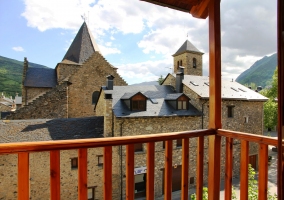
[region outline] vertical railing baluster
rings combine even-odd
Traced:
[[[50,151],[50,199],[53,200],[59,200],[60,198],[60,150],[52,150],[54,151]]]
[[[240,182],[240,199],[243,200],[247,200],[248,198],[248,171],[249,157],[248,159],[249,153],[249,142],[244,140],[242,140],[241,143],[241,157]]]
[[[259,144],[259,166],[258,191],[258,199],[261,200],[267,200],[267,195],[268,185],[267,187],[268,181],[268,145],[264,144]]]
[[[164,187],[164,199],[167,200],[171,200],[172,190],[172,157],[173,141],[171,140],[169,140],[164,143],[166,143],[165,154],[165,168]]]
[[[109,147],[104,147],[104,164],[103,162],[104,168],[104,199],[109,200],[113,199],[112,198],[112,146],[107,146]]]
[[[78,199],[81,200],[86,200],[87,198],[87,148],[83,148],[78,150]]]
[[[154,194],[154,188],[155,166],[155,143],[153,142],[149,143],[147,143],[147,168],[146,189],[146,194],[147,200],[154,200],[155,195]]]
[[[134,200],[134,165],[134,144],[129,144],[131,145],[126,145],[126,199],[129,200]]]
[[[29,154],[28,152],[24,152],[22,153],[18,153],[18,199],[21,200],[29,200],[29,194],[30,190],[29,185]]]
[[[188,138],[184,138],[182,141],[182,181],[181,186],[182,190],[181,199],[183,200],[187,200],[188,198],[188,181],[189,175],[188,177],[189,163],[189,140]]]
[[[225,190],[224,194],[225,196],[225,200],[229,200],[232,199],[232,179],[233,161],[233,139],[231,138],[226,137],[226,155],[225,172]]]
[[[196,186],[196,193],[197,199],[202,200],[203,194],[203,180],[204,162],[204,136],[200,136],[202,137],[198,137],[197,151],[197,162],[196,171],[197,175]]]

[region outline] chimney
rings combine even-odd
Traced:
[[[184,73],[182,72],[177,72],[176,77],[176,92],[179,93],[183,93],[183,85],[182,81],[184,78]]]
[[[179,70],[178,71],[183,73],[184,75],[184,68],[186,67],[180,66],[179,65]]]
[[[107,83],[106,84],[107,90],[113,90],[113,82],[114,76],[110,75],[108,75],[107,78]]]

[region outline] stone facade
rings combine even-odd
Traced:
[[[27,106],[21,108],[14,113],[13,113],[9,116],[7,116],[7,119],[32,119],[45,118],[49,119],[54,118],[67,118],[68,116],[68,103],[67,105],[68,97],[68,89],[69,83],[65,82],[50,90],[41,96],[36,99],[31,103]]]
[[[186,52],[181,54],[173,57],[174,63],[174,73],[176,73],[179,71],[179,67],[180,66],[184,67],[184,74],[189,74],[193,75],[202,76],[202,54],[198,53],[188,52]],[[195,63],[195,67],[193,66],[194,64]],[[194,61],[195,58],[195,62]],[[179,65],[178,67],[178,63]]]

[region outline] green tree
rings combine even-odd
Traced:
[[[158,80],[159,85],[161,85],[165,78],[161,75]]]
[[[278,69],[276,66],[276,69],[272,78],[272,84],[270,88],[262,90],[260,93],[270,99],[268,101],[264,103],[264,126],[269,129],[273,129],[277,124],[278,106],[276,101],[277,97],[278,87]]]

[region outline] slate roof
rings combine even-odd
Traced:
[[[172,94],[166,94],[168,95],[164,98],[167,100],[177,100],[181,95],[182,97],[183,93],[174,93]]]
[[[95,51],[99,51],[99,49],[91,33],[88,28],[86,23],[84,22],[78,32],[69,48],[64,57],[62,60],[66,60],[65,59],[76,63],[81,64],[87,60]]]
[[[227,100],[236,100],[255,101],[267,101],[268,99],[262,95],[244,86],[237,82],[234,82],[226,80],[222,80],[221,84],[222,84],[221,89],[222,99]],[[204,76],[184,75],[183,83],[187,86],[203,99],[208,99],[209,97],[209,77]]]
[[[45,141],[57,140],[78,139],[95,138],[99,138],[103,137],[104,127],[103,117],[89,117],[85,118],[80,118],[58,119],[46,119],[24,120],[18,120],[0,121],[0,130],[1,128],[0,137],[0,143],[22,142]]]
[[[167,95],[175,93],[173,86],[164,85],[166,86],[161,85],[157,85],[135,86],[129,86],[114,86],[113,90],[105,90],[105,87],[102,88],[106,94],[112,94],[112,106],[114,113],[116,117],[151,117],[174,116],[200,116],[203,114],[194,107],[194,106],[189,103],[189,110],[177,110],[172,107],[165,99]],[[146,105],[146,111],[131,111],[124,102],[121,98],[125,95],[129,96],[140,92],[148,98]]]
[[[29,87],[55,87],[57,83],[57,80],[56,73],[55,69],[47,68],[36,68],[32,67],[27,69],[25,80],[24,82],[24,86]]]
[[[171,56],[176,56],[181,54],[185,52],[191,52],[195,53],[204,54],[198,50],[190,41],[186,40],[183,44],[177,51],[176,53]]]

